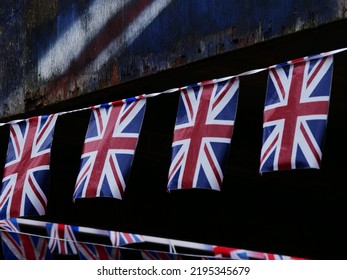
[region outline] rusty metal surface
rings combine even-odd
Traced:
[[[251,1],[169,0],[143,0],[99,1],[85,0],[69,1],[65,0],[45,1],[41,0],[27,1],[13,0],[8,3],[0,5],[0,58],[0,117],[7,117],[26,112],[101,89],[131,81],[190,63],[225,53],[301,30],[315,27],[345,18],[347,4],[346,0],[296,1],[285,0],[279,1],[267,1],[255,0]]]

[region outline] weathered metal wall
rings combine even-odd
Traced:
[[[35,0],[29,1],[13,0],[0,2],[0,117],[12,116],[64,100],[186,64],[280,36],[345,18],[347,5],[347,0],[267,0],[246,0],[242,1],[202,0],[71,0]]]

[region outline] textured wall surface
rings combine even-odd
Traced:
[[[190,0],[106,0],[102,1],[84,0],[57,0],[47,1],[39,0],[27,1],[14,0],[0,3],[0,117],[9,117],[98,90],[133,80],[247,46],[301,30],[314,27],[345,18],[346,14],[347,0],[305,0],[296,1],[288,0],[274,1],[248,0],[244,1]]]

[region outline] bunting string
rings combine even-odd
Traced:
[[[43,239],[49,242],[55,241],[61,243],[73,243],[77,249],[78,244],[86,244],[96,246],[101,246],[107,248],[119,249],[137,252],[140,254],[145,255],[155,254],[158,256],[167,254],[173,257],[198,258],[203,260],[224,259],[260,259],[303,259],[294,257],[276,254],[240,249],[205,244],[157,237],[142,235],[143,241],[150,244],[159,244],[168,246],[168,251],[159,250],[148,247],[146,249],[142,249],[127,247],[130,243],[119,245],[110,245],[96,242],[82,241],[78,240],[75,236],[49,236],[25,232],[18,227],[0,227],[0,237],[2,232],[7,233],[11,233],[23,235],[30,237],[34,237]],[[113,231],[103,230],[93,228],[74,226],[70,226],[70,227],[74,234],[84,233],[105,236],[109,236],[109,232],[118,233]],[[17,219],[11,219],[18,222],[18,224],[34,225],[38,227],[44,227],[56,225],[61,225],[61,224],[16,218]],[[175,247],[198,250],[202,253],[193,253],[181,252]],[[80,254],[75,252],[75,255]]]

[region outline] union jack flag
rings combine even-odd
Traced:
[[[300,258],[282,255],[276,254],[259,252],[241,249],[232,248],[220,246],[217,246],[213,248],[213,252],[214,252],[216,258],[226,259],[239,260],[247,260],[251,259],[266,260],[305,260],[302,258]]]
[[[112,245],[116,247],[120,247],[125,245],[135,243],[144,242],[144,240],[142,236],[138,234],[126,233],[113,231],[109,231],[109,235],[111,242]]]
[[[4,220],[0,220],[0,230],[2,230],[12,232],[19,232],[19,226],[16,218],[12,218],[10,219]]]
[[[262,259],[264,258],[264,254],[259,252],[255,252],[247,250],[241,249],[232,248],[220,246],[213,247],[213,251],[215,255],[215,257],[222,259],[242,260],[257,259]]]
[[[307,260],[306,258],[302,258],[294,257],[283,255],[268,253],[264,253],[264,259],[267,260]]]
[[[304,58],[289,62],[269,69],[269,74],[264,112],[263,133],[263,144],[261,152],[260,167],[260,172],[309,168],[320,168],[322,154],[322,150],[327,122],[333,66],[333,56],[327,56],[316,59]]]
[[[220,190],[222,183],[228,155],[233,129],[237,106],[239,87],[239,78],[233,78],[225,81],[213,82],[215,81],[208,81],[191,86],[181,90],[172,146],[172,156],[168,179],[168,190],[188,188],[202,188]]]
[[[78,254],[77,245],[77,241],[75,237],[74,231],[78,231],[78,227],[68,225],[52,223],[47,223],[46,226],[47,233],[50,239],[48,245],[49,249],[53,254],[66,255]]]
[[[45,260],[52,259],[52,256],[48,248],[48,244],[47,239],[42,237],[34,236],[12,232],[1,232],[2,246],[5,259],[10,260]]]
[[[141,252],[142,258],[145,260],[182,260],[182,258],[180,255],[172,253],[161,252],[157,251],[150,251],[144,250],[142,251]]]
[[[46,210],[49,184],[49,173],[50,153],[52,141],[57,115],[50,115],[48,116],[38,116],[10,124],[10,134],[5,166],[0,196],[0,219],[5,219],[14,217],[36,215],[44,215]]]
[[[83,243],[79,242],[78,245],[79,256],[81,260],[118,260],[122,259],[121,252],[121,250],[113,247],[96,244]]]
[[[141,96],[118,102],[104,104],[99,107],[92,107],[92,112],[82,152],[80,170],[75,187],[73,198],[100,197],[109,197],[122,199],[126,185],[126,181],[129,175],[144,115],[146,102]]]

